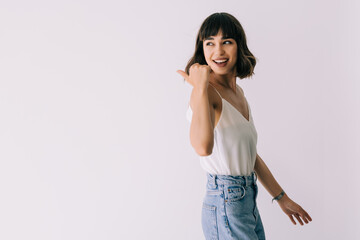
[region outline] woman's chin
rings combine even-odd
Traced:
[[[232,71],[220,71],[216,69],[212,71],[214,72],[213,73],[216,75],[222,76],[226,76],[232,74]]]

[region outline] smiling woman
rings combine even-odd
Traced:
[[[261,182],[294,224],[296,224],[294,217],[303,225],[302,219],[306,224],[312,220],[308,213],[300,206],[290,199],[277,182],[264,162],[257,153],[257,133],[251,113],[250,106],[241,88],[236,82],[237,77],[241,78],[252,77],[257,60],[247,48],[245,32],[237,19],[228,13],[214,13],[205,19],[199,30],[196,42],[195,54],[189,61],[184,71],[178,70],[185,80],[193,86],[187,116],[190,123],[190,140],[191,144],[200,157],[200,164],[207,174],[206,194],[203,201],[202,212],[202,228],[206,239],[241,239],[246,240],[265,239],[265,232],[256,202],[258,193],[257,178]]]
[[[218,68],[223,72],[225,72],[228,70],[225,68],[234,69],[236,63],[237,57],[237,45],[235,40],[223,36],[222,30],[219,31],[216,37],[209,37],[205,39],[203,49],[204,47],[204,53],[206,62],[208,62],[212,65],[214,65]],[[216,56],[221,53],[219,50],[219,47],[225,53],[221,56]],[[223,40],[228,39],[230,40]]]
[[[220,41],[222,45],[230,45],[229,48],[234,49],[236,53],[236,56],[234,60],[236,64],[236,76],[240,78],[240,79],[250,77],[254,74],[254,70],[256,63],[256,59],[247,46],[246,36],[243,28],[238,20],[232,15],[225,13],[216,13],[205,19],[198,32],[196,41],[195,52],[185,68],[185,72],[189,75],[189,69],[194,63],[205,64],[208,62],[204,56],[212,49],[216,48]],[[212,60],[221,60],[224,58],[214,58]],[[213,36],[219,36],[224,35],[220,38],[218,37],[214,38]],[[222,68],[222,65],[218,66]]]

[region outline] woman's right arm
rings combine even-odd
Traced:
[[[192,112],[192,117],[190,129],[190,141],[197,154],[201,156],[206,156],[211,154],[213,149],[214,141],[214,125],[215,113],[213,105],[209,99],[207,87],[195,86],[192,91],[190,99],[190,105]]]
[[[181,70],[176,71],[185,78],[184,79],[193,86],[193,88],[190,99],[190,105],[192,112],[192,116],[190,130],[190,141],[197,154],[201,156],[211,155],[214,143],[213,139],[214,135],[214,129],[215,113],[213,105],[209,99],[208,90],[210,75],[212,71],[208,65],[200,65],[198,62],[190,66],[189,75]]]

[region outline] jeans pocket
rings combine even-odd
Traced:
[[[202,212],[202,227],[204,235],[206,239],[207,240],[218,240],[218,232],[217,227],[218,229],[217,223],[216,210],[216,206],[211,205],[204,202],[203,201]]]
[[[246,193],[245,187],[240,185],[236,185],[232,186],[228,186],[226,192],[227,190],[227,201],[230,202],[235,202],[239,201],[243,199]]]

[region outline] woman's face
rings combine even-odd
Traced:
[[[221,75],[225,75],[236,71],[237,51],[237,45],[236,41],[232,38],[222,39],[222,34],[221,29],[216,36],[212,36],[208,38],[203,41],[203,46],[205,59],[208,65],[215,73]],[[226,63],[215,63],[218,62],[223,62],[225,59]]]

